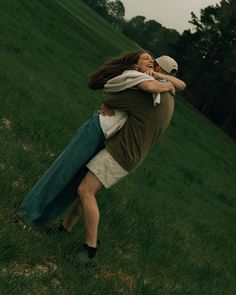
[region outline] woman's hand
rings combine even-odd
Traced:
[[[103,103],[100,107],[100,111],[99,109],[101,115],[106,116],[113,116],[115,115],[114,111],[107,106]]]
[[[167,83],[170,88],[169,90],[172,95],[174,96],[176,94],[176,90],[174,86],[171,82],[166,82],[166,85]]]
[[[147,71],[144,73],[154,78],[156,78],[156,71],[155,73],[153,69],[151,69]]]

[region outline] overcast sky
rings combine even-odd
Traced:
[[[128,19],[132,18],[134,16],[140,15],[145,16],[147,20],[151,19],[155,20],[167,28],[175,29],[181,33],[185,30],[191,28],[191,26],[188,22],[191,18],[191,11],[193,11],[199,18],[200,14],[200,10],[210,5],[214,5],[220,3],[220,0],[121,0],[125,7],[126,15],[125,13],[125,18]]]

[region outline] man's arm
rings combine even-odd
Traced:
[[[104,116],[114,116],[115,114],[115,112],[104,103],[102,103],[99,110],[100,114]]]

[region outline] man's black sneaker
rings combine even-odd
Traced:
[[[67,254],[66,257],[66,261],[70,263],[75,264],[77,268],[78,267],[82,266],[94,268],[98,266],[97,257],[97,250],[100,245],[100,241],[98,239],[97,248],[89,247],[86,243],[80,247],[76,253],[72,254]]]

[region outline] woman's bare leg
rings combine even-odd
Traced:
[[[72,231],[73,227],[77,224],[79,220],[82,215],[82,205],[80,199],[80,197],[78,197],[75,201],[70,209],[69,213],[66,216],[62,224],[65,229],[70,232]]]

